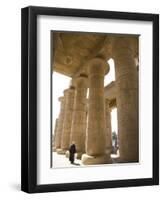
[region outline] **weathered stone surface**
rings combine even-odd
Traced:
[[[117,98],[117,102],[118,122],[119,136],[120,162],[138,162],[139,158],[139,153],[138,149],[139,145],[138,141],[139,137],[138,138],[139,133],[138,128],[138,74],[134,59],[134,55],[131,46],[130,41],[125,37],[117,37],[114,41],[114,57],[116,69],[116,78]]]
[[[116,86],[115,81],[113,81],[110,83],[106,86],[105,86],[104,90],[104,94],[105,98],[111,101],[112,100],[116,99],[116,95],[117,91],[116,90]]]
[[[64,91],[64,95],[66,100],[64,116],[63,127],[63,129],[61,143],[61,148],[60,153],[65,153],[69,148],[70,141],[70,137],[72,121],[72,117],[74,101],[74,97],[75,89],[73,88],[69,88]]]
[[[111,58],[113,58],[113,54],[112,50],[113,46],[113,39],[119,35],[111,34],[106,34],[88,33],[58,32],[54,32],[52,38],[53,38],[52,47],[53,45],[52,52],[52,66],[54,70],[60,73],[64,74],[73,78],[75,75],[82,71],[82,67],[91,59],[95,57],[99,57],[107,61]],[[138,57],[138,43],[137,36],[128,35],[126,39],[130,40],[132,50],[133,50],[135,58],[136,57]]]
[[[56,150],[60,148],[61,148],[61,141],[63,126],[64,115],[65,101],[64,97],[60,97],[59,99],[60,103],[60,112],[57,124],[56,134],[55,137],[54,146]]]
[[[72,77],[72,82],[71,87],[76,87],[65,90],[65,108],[61,105],[61,110],[58,121],[58,127],[56,133],[59,133],[54,143],[57,152],[60,153],[65,154],[71,142],[75,141],[77,148],[78,157],[82,156],[82,162],[85,164],[102,164],[110,162],[111,136],[110,107],[117,107],[119,143],[120,157],[119,162],[139,162],[139,150],[138,113],[138,62],[138,40],[138,36],[133,36],[98,34],[86,33],[88,34],[74,33],[54,33],[54,37],[55,51],[53,51],[53,69],[58,72],[66,75]],[[111,57],[114,61],[115,65],[115,78],[116,80],[104,88],[104,76],[108,73],[109,69],[107,62]],[[85,85],[83,77],[79,78],[80,74],[88,76],[88,86]],[[86,101],[86,96],[87,86],[89,89],[89,99]],[[107,99],[109,103],[104,101]],[[65,109],[64,114],[63,113],[63,108]]]
[[[55,126],[54,133],[52,135],[52,151],[55,151],[56,150],[55,143],[57,135],[58,121],[58,117],[55,121]]]
[[[75,142],[77,153],[77,158],[81,158],[81,155],[85,152],[85,148],[86,130],[86,99],[88,83],[87,77],[83,76],[78,76],[80,77],[76,77],[74,81],[75,89],[75,95],[73,112],[72,123],[70,141],[70,143]]]
[[[88,66],[89,90],[88,111],[88,119],[86,141],[86,155],[82,155],[82,162],[85,164],[93,164],[98,162],[98,160],[101,164],[106,162],[104,158],[108,157],[106,155],[105,157],[106,151],[106,122],[105,109],[104,88],[104,80],[105,72],[106,74],[109,70],[109,66],[104,60],[97,58],[94,59],[90,61],[89,60]],[[102,159],[99,158],[101,157]]]
[[[84,33],[85,34],[77,33],[64,33],[59,32],[61,33],[53,33],[55,48],[54,48],[52,64],[53,65],[53,69],[58,72],[72,77],[80,70],[84,63],[88,61],[90,58],[95,57],[102,48],[104,43],[106,43],[106,34],[102,34]]]

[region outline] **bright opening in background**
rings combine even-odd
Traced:
[[[117,135],[118,133],[118,127],[117,114],[117,108],[113,108],[111,112],[111,120],[112,132],[116,132]]]
[[[119,156],[119,150],[117,149],[118,145],[117,147],[118,143],[118,127],[117,112],[117,108],[113,108],[111,112],[111,118],[112,134],[112,151],[111,158],[118,158]]]
[[[108,61],[109,67],[110,65],[110,69],[109,73],[105,76],[104,83],[104,88],[106,86],[113,81],[115,81],[115,67],[114,60],[113,59],[109,59]]]
[[[55,125],[55,121],[57,117],[58,118],[60,110],[60,101],[59,103],[58,98],[64,95],[63,92],[63,91],[69,87],[70,82],[71,78],[62,74],[55,72],[53,72],[52,77],[52,128],[53,126],[52,132],[54,132]]]
[[[88,87],[87,92],[86,98],[88,99],[89,97],[89,89]]]

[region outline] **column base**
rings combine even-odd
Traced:
[[[57,154],[65,154],[67,150],[61,149],[56,149]]]
[[[77,152],[76,155],[76,159],[81,159],[83,154],[85,153],[82,152]]]
[[[69,158],[69,151],[67,150],[65,154],[66,158]]]
[[[53,147],[52,150],[52,152],[56,152],[56,148]]]
[[[119,156],[116,160],[118,163],[136,163],[137,162],[138,164],[139,160],[139,155],[138,154],[134,155],[136,154],[132,155],[134,154],[129,154],[129,153],[124,155],[120,153],[119,149],[117,153]]]
[[[90,156],[86,154],[83,154],[81,159],[83,164],[88,165],[103,164],[107,164],[111,163],[111,160],[110,155],[106,154],[97,156]]]
[[[139,163],[139,160],[137,159],[124,159],[119,157],[115,159],[116,163]]]
[[[111,152],[111,148],[107,148],[105,152],[106,152],[106,153],[110,158]]]

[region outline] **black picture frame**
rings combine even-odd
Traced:
[[[21,190],[30,193],[64,191],[73,190],[94,189],[107,188],[124,187],[136,186],[159,185],[159,15],[157,14],[134,13],[106,11],[92,10],[72,9],[60,8],[40,7],[30,6],[22,9],[21,14],[21,89]],[[37,40],[37,15],[65,16],[104,19],[121,19],[126,20],[149,21],[153,22],[153,94],[153,163],[153,178],[145,178],[135,179],[106,181],[84,182],[56,184],[38,185],[36,179],[37,181],[37,109]]]

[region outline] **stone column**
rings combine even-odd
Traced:
[[[65,100],[66,98],[65,111],[63,126],[63,129],[61,143],[61,149],[59,153],[64,154],[65,154],[68,149],[69,149],[70,141],[71,126],[72,122],[72,117],[74,101],[74,94],[75,90],[74,87],[70,87],[70,88],[65,90],[64,92]]]
[[[58,148],[59,150],[61,146],[61,142],[62,130],[63,126],[64,112],[65,101],[64,97],[59,97],[59,99],[58,99],[60,102],[60,111],[58,120],[57,125],[57,129],[56,131],[54,145],[56,150],[58,153]]]
[[[108,155],[112,154],[111,153],[112,147],[112,133],[111,118],[111,108],[109,106],[109,100],[107,99],[105,100],[106,106],[105,105],[106,110],[105,108],[106,120],[106,150]]]
[[[52,135],[52,150],[53,152],[56,151],[55,144],[55,139],[57,134],[58,122],[58,117],[55,121],[55,125],[54,132]]]
[[[78,159],[82,157],[81,156],[85,151],[85,144],[86,126],[86,103],[87,87],[88,83],[87,79],[89,79],[85,76],[80,76],[76,78],[75,78],[73,82],[73,83],[75,87],[75,95],[73,113],[72,123],[71,132],[70,143],[75,142],[77,153],[77,157]]]
[[[86,138],[86,154],[82,154],[82,162],[85,164],[101,164],[108,163],[109,156],[107,155],[106,154],[106,122],[105,109],[104,88],[104,77],[106,73],[107,73],[109,69],[109,65],[103,60],[99,58],[95,58],[90,61],[89,61],[87,65],[89,81],[89,95],[88,116],[88,120]]]
[[[117,104],[118,124],[118,128],[119,132],[118,135],[119,139],[119,143],[120,157],[119,162],[139,162],[139,153],[138,148],[139,144],[138,142],[139,136],[138,138],[139,133],[138,128],[138,74],[133,55],[131,43],[133,38],[120,36],[115,39],[113,49],[115,65],[116,76],[117,98]]]

